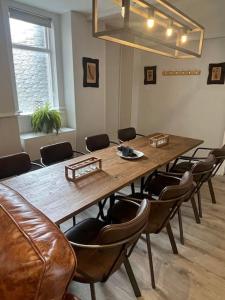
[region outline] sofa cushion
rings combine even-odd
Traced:
[[[0,232],[1,236],[0,241],[0,300],[7,300],[11,299],[20,300],[60,300],[64,299],[67,288],[75,272],[76,258],[72,248],[64,236],[55,224],[50,221],[50,220],[15,191],[1,184],[0,185]]]

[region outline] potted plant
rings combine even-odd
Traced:
[[[52,133],[54,129],[58,135],[58,133],[62,125],[62,120],[60,112],[56,110],[52,109],[49,103],[47,103],[42,107],[37,109],[32,115],[31,121],[32,127],[34,132],[37,132]]]

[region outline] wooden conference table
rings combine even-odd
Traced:
[[[160,148],[152,148],[147,137],[136,139],[128,142],[128,145],[140,151],[144,152],[144,157],[131,161],[122,159],[116,154],[117,146],[110,147],[90,154],[59,163],[58,164],[3,181],[3,183],[15,190],[57,224],[59,224],[114,193],[135,180],[164,165],[199,145],[204,141],[183,137],[175,136],[171,135],[169,144]],[[75,183],[67,181],[65,177],[65,165],[80,161],[84,159],[93,156],[102,159],[102,166],[103,170],[80,180]]]

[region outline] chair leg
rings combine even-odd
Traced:
[[[156,289],[155,281],[154,272],[153,260],[152,256],[151,245],[150,234],[146,234],[147,249],[148,251],[149,265],[150,269],[151,279],[152,288],[155,289]]]
[[[179,208],[178,211],[178,219],[179,223],[180,237],[180,241],[183,246],[184,244],[184,239],[183,228],[182,215],[181,208]]]
[[[141,292],[139,288],[135,277],[131,266],[129,261],[127,257],[126,257],[124,261],[124,265],[128,276],[133,289],[134,293],[137,298],[140,297],[141,297]]]
[[[199,224],[201,223],[199,216],[199,214],[195,200],[194,195],[191,199],[191,202],[195,217],[196,223]]]
[[[135,188],[134,183],[131,183],[131,190],[133,196],[135,193]]]
[[[214,190],[211,179],[210,177],[208,181],[209,190],[211,195],[212,201],[212,203],[216,204],[216,200]]]
[[[103,210],[107,201],[107,197],[106,200],[105,198],[102,204],[101,200],[99,203],[98,201],[99,211],[99,212],[97,216],[97,218],[98,220],[101,216],[102,220],[106,220],[105,219],[104,211]]]
[[[167,231],[170,241],[172,249],[174,254],[178,254],[178,252],[176,244],[173,233],[170,223],[168,223],[166,227]]]
[[[91,298],[92,300],[96,300],[96,298],[95,287],[93,283],[90,284]]]
[[[73,216],[73,226],[77,225],[76,224],[76,218],[77,217]]]
[[[198,201],[199,216],[201,219],[202,217],[202,207],[201,198],[200,189],[197,193]]]

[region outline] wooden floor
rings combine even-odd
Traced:
[[[218,177],[213,180],[217,200],[217,204],[212,204],[207,186],[203,187],[203,215],[202,224],[199,225],[195,223],[192,210],[188,204],[183,207],[183,216],[185,239],[185,244],[183,247],[179,241],[177,219],[174,220],[172,225],[177,243],[178,247],[179,255],[173,255],[170,246],[167,235],[163,232],[158,235],[152,235],[152,246],[157,290],[152,290],[150,282],[150,277],[145,242],[140,240],[131,257],[131,263],[142,293],[141,299],[150,300],[225,300],[225,177]],[[128,300],[135,299],[134,295],[126,274],[123,267],[117,272],[104,284],[100,283],[96,284],[96,288],[97,300]],[[71,283],[70,290],[78,295],[81,300],[87,300],[91,299],[88,285],[76,283]],[[95,216],[95,208],[92,208],[80,215],[77,220],[86,218],[90,216]],[[63,231],[72,224],[68,222],[62,225]]]

